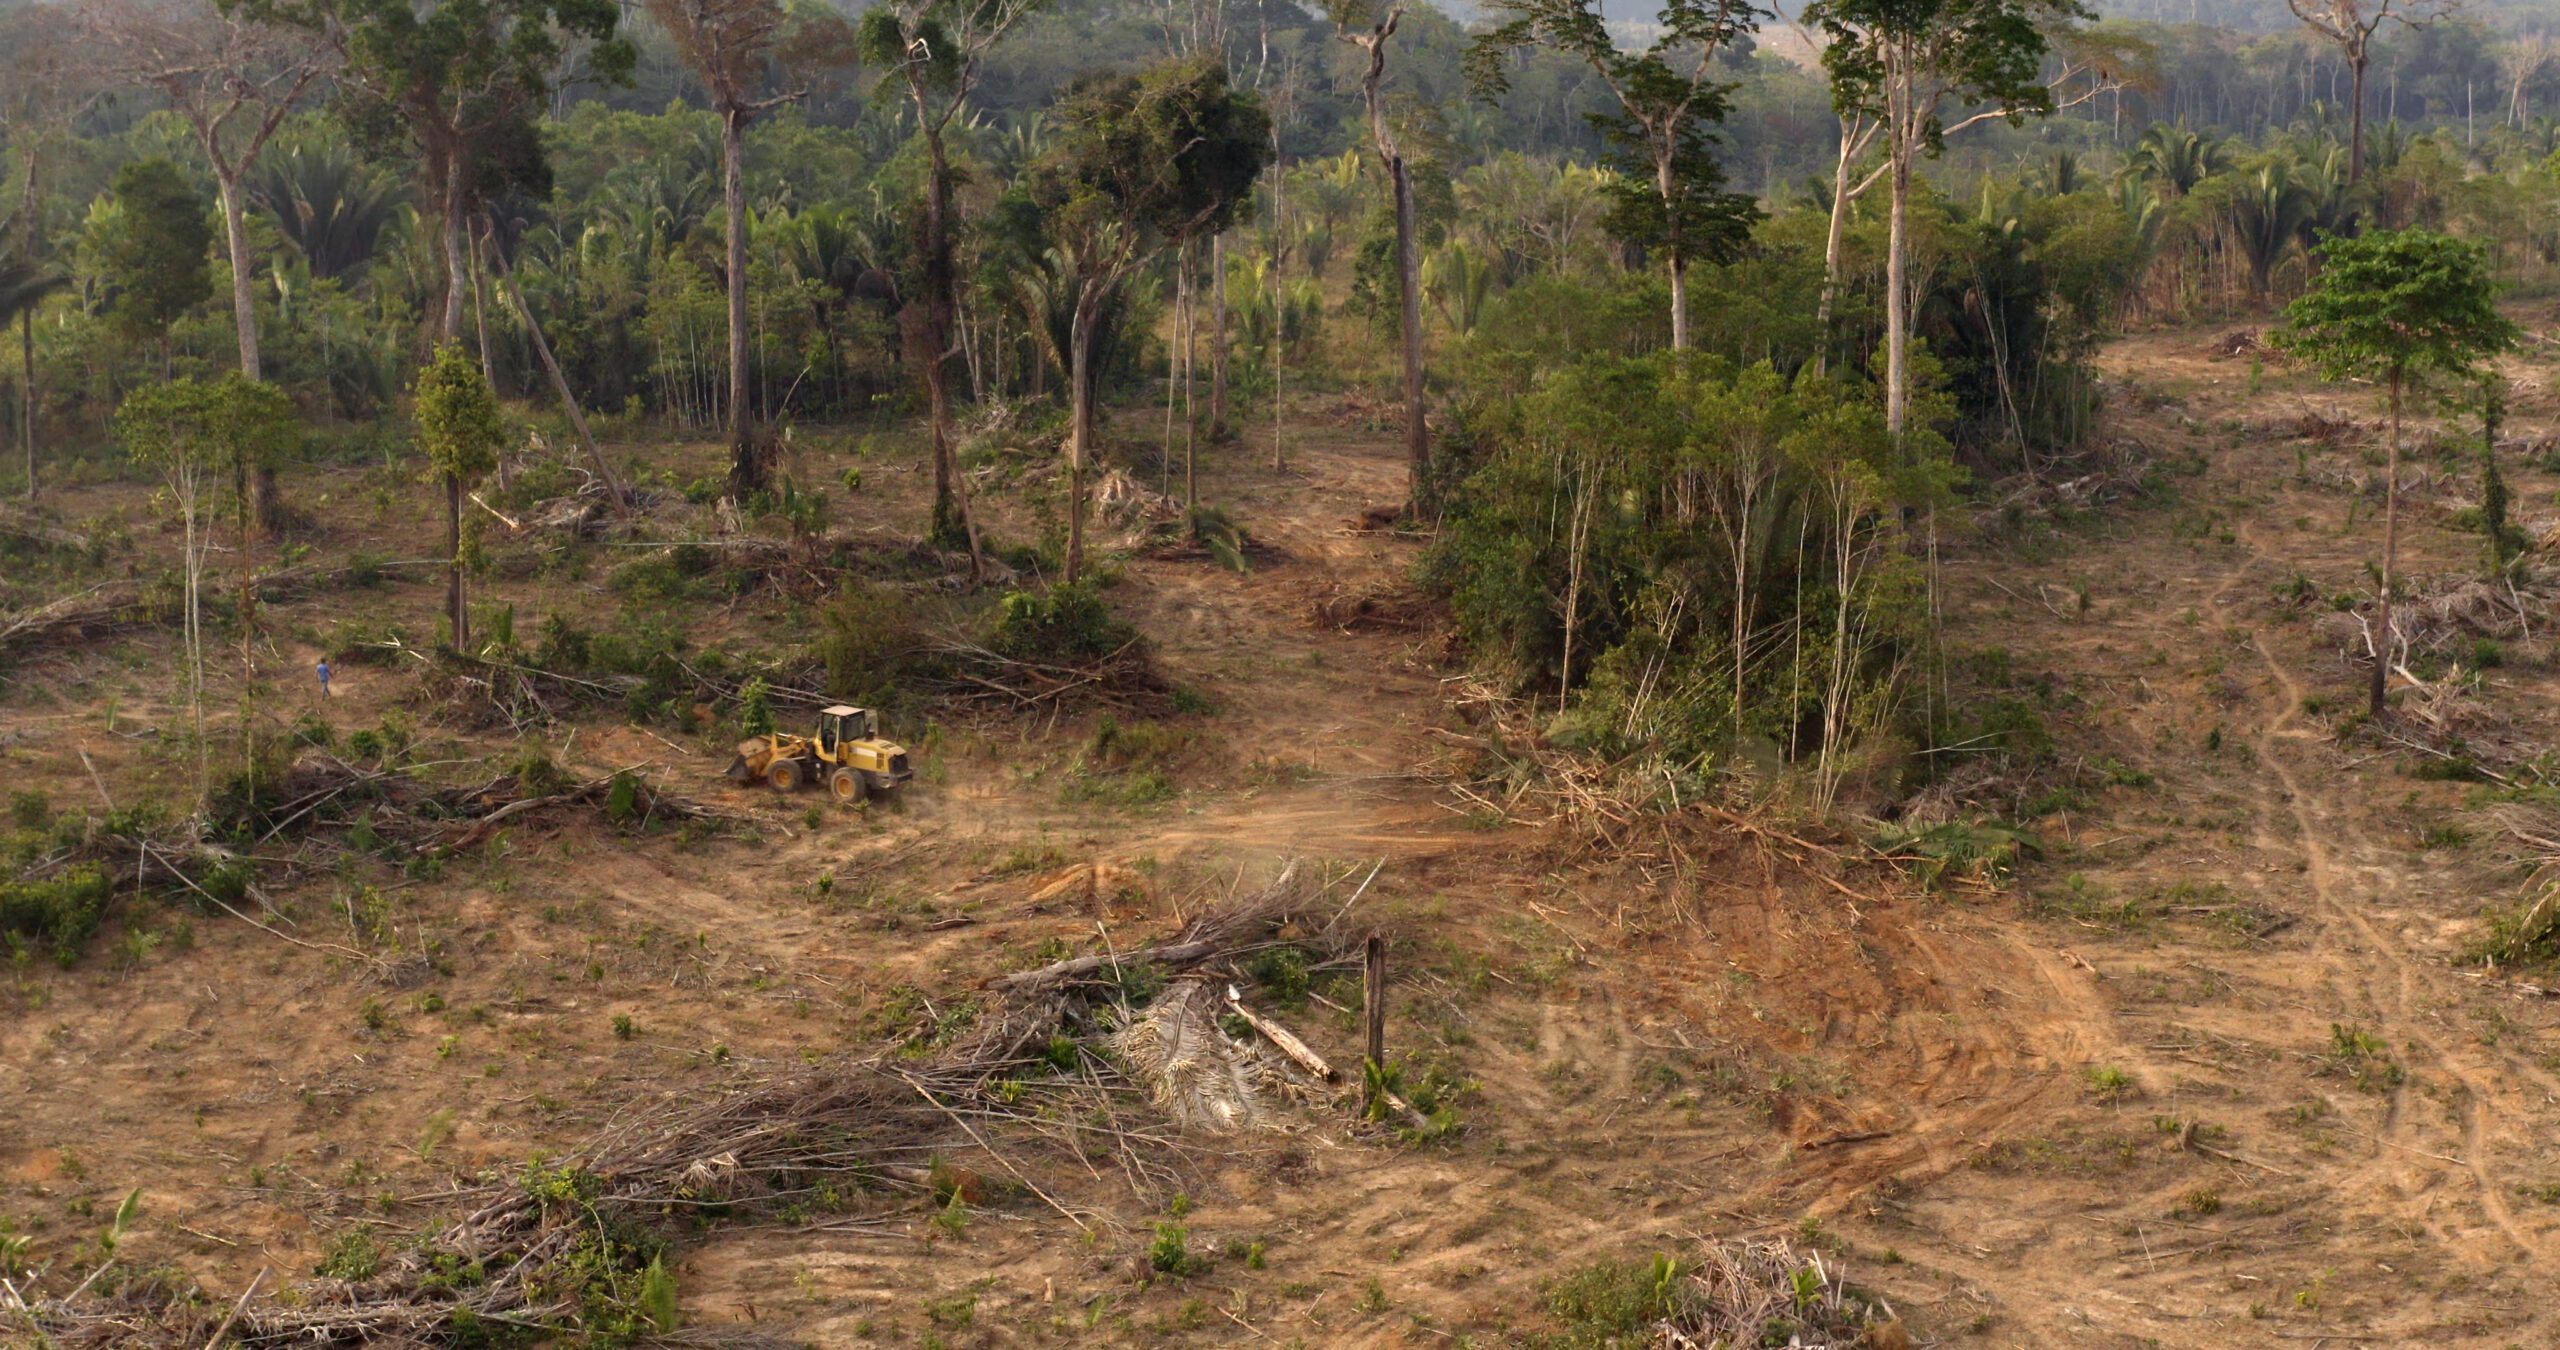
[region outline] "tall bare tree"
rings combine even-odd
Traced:
[[[858,25],[859,51],[865,63],[895,78],[882,89],[902,89],[914,111],[928,169],[923,217],[917,239],[924,282],[923,321],[916,331],[928,394],[935,482],[932,531],[939,540],[966,539],[974,576],[981,567],[979,537],[964,483],[957,471],[948,382],[959,293],[953,255],[955,175],[946,139],[950,124],[962,113],[982,78],[988,55],[1044,2],[1040,0],[884,0],[863,12]]]
[[[2415,28],[2453,13],[2456,0],[2287,0],[2288,8],[2312,35],[2337,48],[2350,73],[2350,145],[2349,186],[2360,185],[2365,161],[2366,88],[2373,36],[2388,22]]]
[[[788,12],[781,0],[648,0],[648,11],[673,40],[694,74],[704,83],[712,108],[720,119],[726,242],[729,383],[727,432],[732,454],[731,490],[742,495],[765,485],[767,457],[757,442],[750,382],[747,223],[744,178],[744,129],[759,117],[807,96],[808,84],[795,78],[809,67],[842,60],[850,30],[830,12],[802,17]],[[795,70],[778,69],[787,53]]]
[[[1823,60],[1845,128],[1853,116],[1874,121],[1883,144],[1890,197],[1887,268],[1886,419],[1889,432],[1902,435],[1911,401],[1908,351],[1910,330],[1909,206],[1912,171],[1920,157],[1937,153],[1948,130],[1941,111],[1949,102],[1979,108],[1976,118],[2050,114],[2056,99],[2041,75],[2050,49],[2048,30],[2086,15],[2076,0],[1815,0],[1803,17],[1824,36]]]
[[[26,470],[25,494],[33,501],[38,492],[35,418],[38,396],[33,317],[43,295],[55,288],[54,273],[44,266],[45,236],[38,185],[45,131],[63,120],[79,104],[85,66],[76,60],[79,34],[68,12],[50,5],[29,5],[0,16],[0,50],[9,53],[10,77],[0,83],[0,132],[21,156],[19,204],[10,219],[6,243],[15,258],[15,302],[0,313],[17,318],[21,364],[17,427]]]
[[[2536,30],[2512,35],[2498,49],[2499,65],[2508,82],[2508,90],[2506,119],[2510,125],[2521,129],[2529,121],[2527,87],[2555,58],[2555,43],[2548,31]]]
[[[215,179],[231,272],[230,294],[241,374],[253,381],[264,379],[246,223],[245,180],[284,121],[334,62],[329,50],[309,32],[254,20],[243,13],[218,11],[208,0],[86,0],[79,13],[83,29],[93,40],[102,73],[160,94],[191,128]],[[272,535],[282,528],[284,513],[272,463],[261,463],[253,481],[254,515],[261,529]]]
[[[1430,447],[1425,404],[1418,220],[1406,156],[1388,113],[1384,85],[1389,47],[1408,7],[1408,0],[1331,0],[1330,13],[1338,38],[1360,50],[1365,58],[1359,83],[1374,146],[1388,177],[1393,203],[1400,299],[1399,320],[1405,390],[1409,509],[1419,514],[1426,508],[1427,474]]]

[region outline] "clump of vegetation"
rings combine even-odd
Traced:
[[[2329,1071],[2344,1073],[2361,1091],[2387,1092],[2404,1082],[2405,1072],[2392,1056],[2388,1042],[2359,1026],[2333,1023],[2331,1041],[2324,1065]]]
[[[1564,1329],[1551,1343],[1583,1350],[1642,1344],[1714,1346],[1860,1346],[1904,1343],[1888,1305],[1847,1283],[1839,1266],[1813,1251],[1800,1252],[1784,1240],[1704,1242],[1689,1260],[1659,1254],[1644,1262],[1602,1261],[1548,1284],[1546,1305]]]
[[[1148,1252],[1149,1269],[1161,1274],[1182,1278],[1204,1273],[1215,1264],[1207,1254],[1193,1251],[1190,1245],[1188,1228],[1176,1223],[1161,1223],[1155,1226],[1155,1235]]]
[[[828,693],[863,706],[897,708],[911,705],[918,699],[918,685],[933,680],[941,668],[940,643],[930,636],[912,598],[895,588],[847,577],[837,598],[822,614],[823,631],[817,643],[817,655],[825,668]]]
[[[383,1266],[384,1250],[369,1226],[359,1225],[343,1232],[331,1240],[313,1271],[324,1278],[355,1282],[371,1279]]]
[[[1845,754],[1864,736],[1926,733],[1902,675],[1921,635],[1912,561],[1889,541],[1890,506],[1928,506],[1943,498],[1950,475],[1944,441],[1922,436],[1897,449],[1875,405],[1829,381],[1716,359],[1690,363],[1655,354],[1549,371],[1530,388],[1488,394],[1463,410],[1466,474],[1449,488],[1442,528],[1424,564],[1473,651],[1521,690],[1566,698],[1577,733],[1594,753],[1613,758],[1650,747],[1674,764],[1721,762],[1746,745],[1813,768],[1826,791],[1846,769]]]
[[[113,888],[104,870],[92,865],[78,865],[48,877],[0,882],[0,940],[13,948],[26,941],[47,946],[56,961],[66,967],[74,964],[101,923]]]
[[[1137,629],[1115,613],[1094,579],[1052,586],[1043,591],[1015,591],[1004,596],[997,609],[988,645],[1001,656],[1019,660],[1061,662],[1098,659],[1115,655],[1138,641]]]
[[[2033,833],[2013,826],[1973,821],[1949,821],[1916,828],[1889,826],[1877,832],[1870,844],[1881,857],[1905,869],[1925,886],[1937,890],[1952,878],[1996,886],[2022,862],[2041,855],[2044,847]]]

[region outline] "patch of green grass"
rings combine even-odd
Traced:
[[[2128,1072],[2116,1065],[2092,1066],[2086,1073],[2086,1081],[2091,1094],[2102,1102],[2113,1103],[2138,1092],[2138,1086]]]
[[[1163,1223],[1156,1226],[1154,1239],[1149,1249],[1148,1258],[1149,1267],[1156,1272],[1178,1278],[1185,1278],[1206,1272],[1214,1263],[1208,1256],[1190,1250],[1188,1228],[1176,1223]]]

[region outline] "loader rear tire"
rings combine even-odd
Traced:
[[[788,794],[796,790],[801,784],[800,766],[796,760],[785,758],[776,760],[767,771],[767,780],[774,789],[781,793]]]
[[[867,785],[862,774],[852,768],[840,767],[835,769],[829,779],[830,792],[838,803],[849,806],[859,804],[867,794]]]

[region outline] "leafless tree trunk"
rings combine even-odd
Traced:
[[[1906,114],[1897,106],[1892,134],[1887,272],[1887,378],[1886,421],[1888,433],[1898,439],[1905,430],[1909,400],[1907,360],[1908,334],[1908,206],[1912,156],[1917,150],[1905,128]],[[1888,96],[1906,105],[1910,94],[1906,81]]]
[[[625,511],[629,497],[593,437],[581,405],[569,387],[523,291],[516,282],[509,259],[497,239],[494,223],[486,221],[488,252],[496,262],[503,287],[509,295],[556,397],[558,398],[587,457],[608,490],[615,512]]]
[[[449,147],[444,156],[442,218],[442,252],[446,273],[446,282],[438,333],[439,343],[451,343],[460,340],[463,317],[463,292],[467,276],[464,242],[465,197],[460,152]]]
[[[26,499],[35,501],[38,491],[36,443],[34,426],[37,394],[32,305],[20,314],[21,394],[19,412],[19,428],[26,469]],[[18,219],[22,230],[21,249],[24,260],[33,262],[39,226],[37,184],[38,154],[31,140],[28,147]]]
[[[1863,116],[1842,115],[1826,239],[1824,278],[1817,305],[1817,330],[1820,340],[1813,361],[1816,375],[1826,372],[1832,337],[1832,325],[1844,262],[1846,228],[1855,200],[1877,181],[1881,168],[1854,185],[1851,180],[1853,165],[1873,142],[1880,124]]]
[[[721,140],[724,214],[726,227],[728,397],[727,402],[727,435],[732,455],[731,489],[742,494],[762,487],[766,476],[763,452],[755,442],[754,411],[750,382],[749,308],[747,290],[747,219],[743,179],[743,113],[734,107],[723,115]]]
[[[2378,626],[2374,638],[2375,658],[2369,684],[2369,715],[2377,720],[2385,716],[2388,676],[2393,654],[2394,587],[2396,570],[2398,483],[2398,467],[2400,462],[2403,380],[2399,369],[2394,369],[2389,384],[2390,425],[2386,461],[2385,534],[2378,603]]]
[[[1077,299],[1071,318],[1069,346],[1070,422],[1068,449],[1069,493],[1069,528],[1064,581],[1071,586],[1082,578],[1085,490],[1094,426],[1091,350],[1093,326],[1100,310],[1102,283],[1092,277],[1080,281]]]
[[[469,638],[461,544],[460,519],[463,489],[460,477],[449,473],[444,476],[448,510],[446,545],[448,564],[448,587],[447,606],[454,647],[457,651],[467,651]]]
[[[1210,248],[1210,263],[1212,290],[1212,317],[1210,433],[1213,440],[1223,440],[1227,437],[1229,335],[1228,331],[1227,272],[1224,259],[1223,236],[1212,237]]]
[[[1409,509],[1419,515],[1426,507],[1429,446],[1424,391],[1423,342],[1416,212],[1405,158],[1387,115],[1383,91],[1387,46],[1400,22],[1405,6],[1397,2],[1366,32],[1337,29],[1339,38],[1363,50],[1366,60],[1361,89],[1373,140],[1390,180],[1396,224],[1396,254],[1400,291],[1400,320],[1406,412]]]

